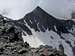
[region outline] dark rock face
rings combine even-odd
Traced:
[[[59,34],[59,33],[70,33],[68,30],[70,30],[73,27],[73,25],[75,25],[75,22],[71,20],[60,20],[52,16],[47,13],[44,10],[39,7],[38,7],[30,13],[28,14],[25,17],[17,21],[15,20],[14,22],[13,20],[9,21],[9,23],[14,25],[22,29],[21,30],[24,30],[25,32],[27,32],[28,35],[32,35],[31,29],[28,28],[28,26],[36,31],[40,32],[41,31],[41,32],[45,32],[46,30],[49,30],[49,31],[52,30],[56,32]],[[56,29],[53,27],[56,26]],[[25,25],[28,24],[28,26]],[[57,30],[56,30],[57,29]]]
[[[69,33],[69,31],[68,30],[72,28],[73,25],[75,25],[75,22],[74,22],[70,20],[61,20],[57,19],[54,17],[45,12],[44,10],[39,7],[38,6],[35,10],[28,14],[21,20],[19,20],[20,23],[23,19],[23,22],[25,19],[26,22],[24,23],[26,23],[32,28],[36,31],[40,31],[45,32],[48,28],[49,31],[52,30],[58,33]],[[54,26],[56,26],[57,32],[54,27]]]

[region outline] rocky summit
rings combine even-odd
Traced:
[[[59,50],[57,50],[57,49],[47,45],[43,46],[42,44],[40,47],[36,48],[32,48],[28,43],[23,41],[22,35],[20,30],[21,29],[17,28],[11,24],[10,25],[6,19],[5,21],[5,16],[4,18],[1,14],[0,17],[0,56],[66,56],[65,52],[64,54],[64,49],[62,44],[60,45],[59,46]]]

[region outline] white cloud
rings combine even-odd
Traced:
[[[40,4],[38,5],[41,7],[50,14],[51,14],[58,18],[67,18],[67,19],[71,18],[71,15],[70,15],[73,10],[74,12],[75,8],[75,0],[41,0]]]
[[[17,19],[21,18],[26,14],[33,10],[36,6],[36,5],[35,1],[37,1],[37,0],[34,1],[34,0],[0,0],[0,14],[2,14],[10,18]],[[8,13],[5,13],[6,11]],[[4,11],[5,9],[5,12]]]

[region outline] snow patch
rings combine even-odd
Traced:
[[[27,25],[27,22],[26,25],[29,29],[31,29],[32,35],[29,35],[27,34],[26,36],[25,35],[22,35],[24,42],[28,42],[30,44],[30,46],[35,48],[39,47],[40,45],[49,45],[49,46],[52,46],[53,48],[56,48],[59,49],[59,45],[62,44],[64,48],[65,54],[67,54],[68,56],[73,56],[72,48],[70,46],[68,43],[66,43],[66,39],[69,39],[72,42],[72,39],[74,39],[74,37],[71,34],[68,34],[68,35],[67,34],[64,35],[64,34],[61,35],[64,37],[65,39],[62,39],[57,33],[51,30],[51,31],[46,30],[46,32],[39,32],[37,31],[35,32],[35,30],[31,28]],[[66,35],[67,35],[67,36]],[[72,38],[71,37],[72,37]]]

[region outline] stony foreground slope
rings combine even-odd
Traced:
[[[36,8],[31,12],[26,15],[21,19],[20,20],[12,21],[12,20],[7,23],[14,25],[12,26],[14,26],[18,28],[22,31],[22,36],[25,43],[27,41],[31,47],[36,47],[36,48],[40,46],[41,45],[48,45],[53,47],[54,48],[58,49],[60,44],[62,44],[63,45],[65,54],[67,54],[67,56],[75,56],[75,22],[71,20],[60,20],[56,18],[51,15],[50,15],[43,10],[42,8],[38,7]]]

